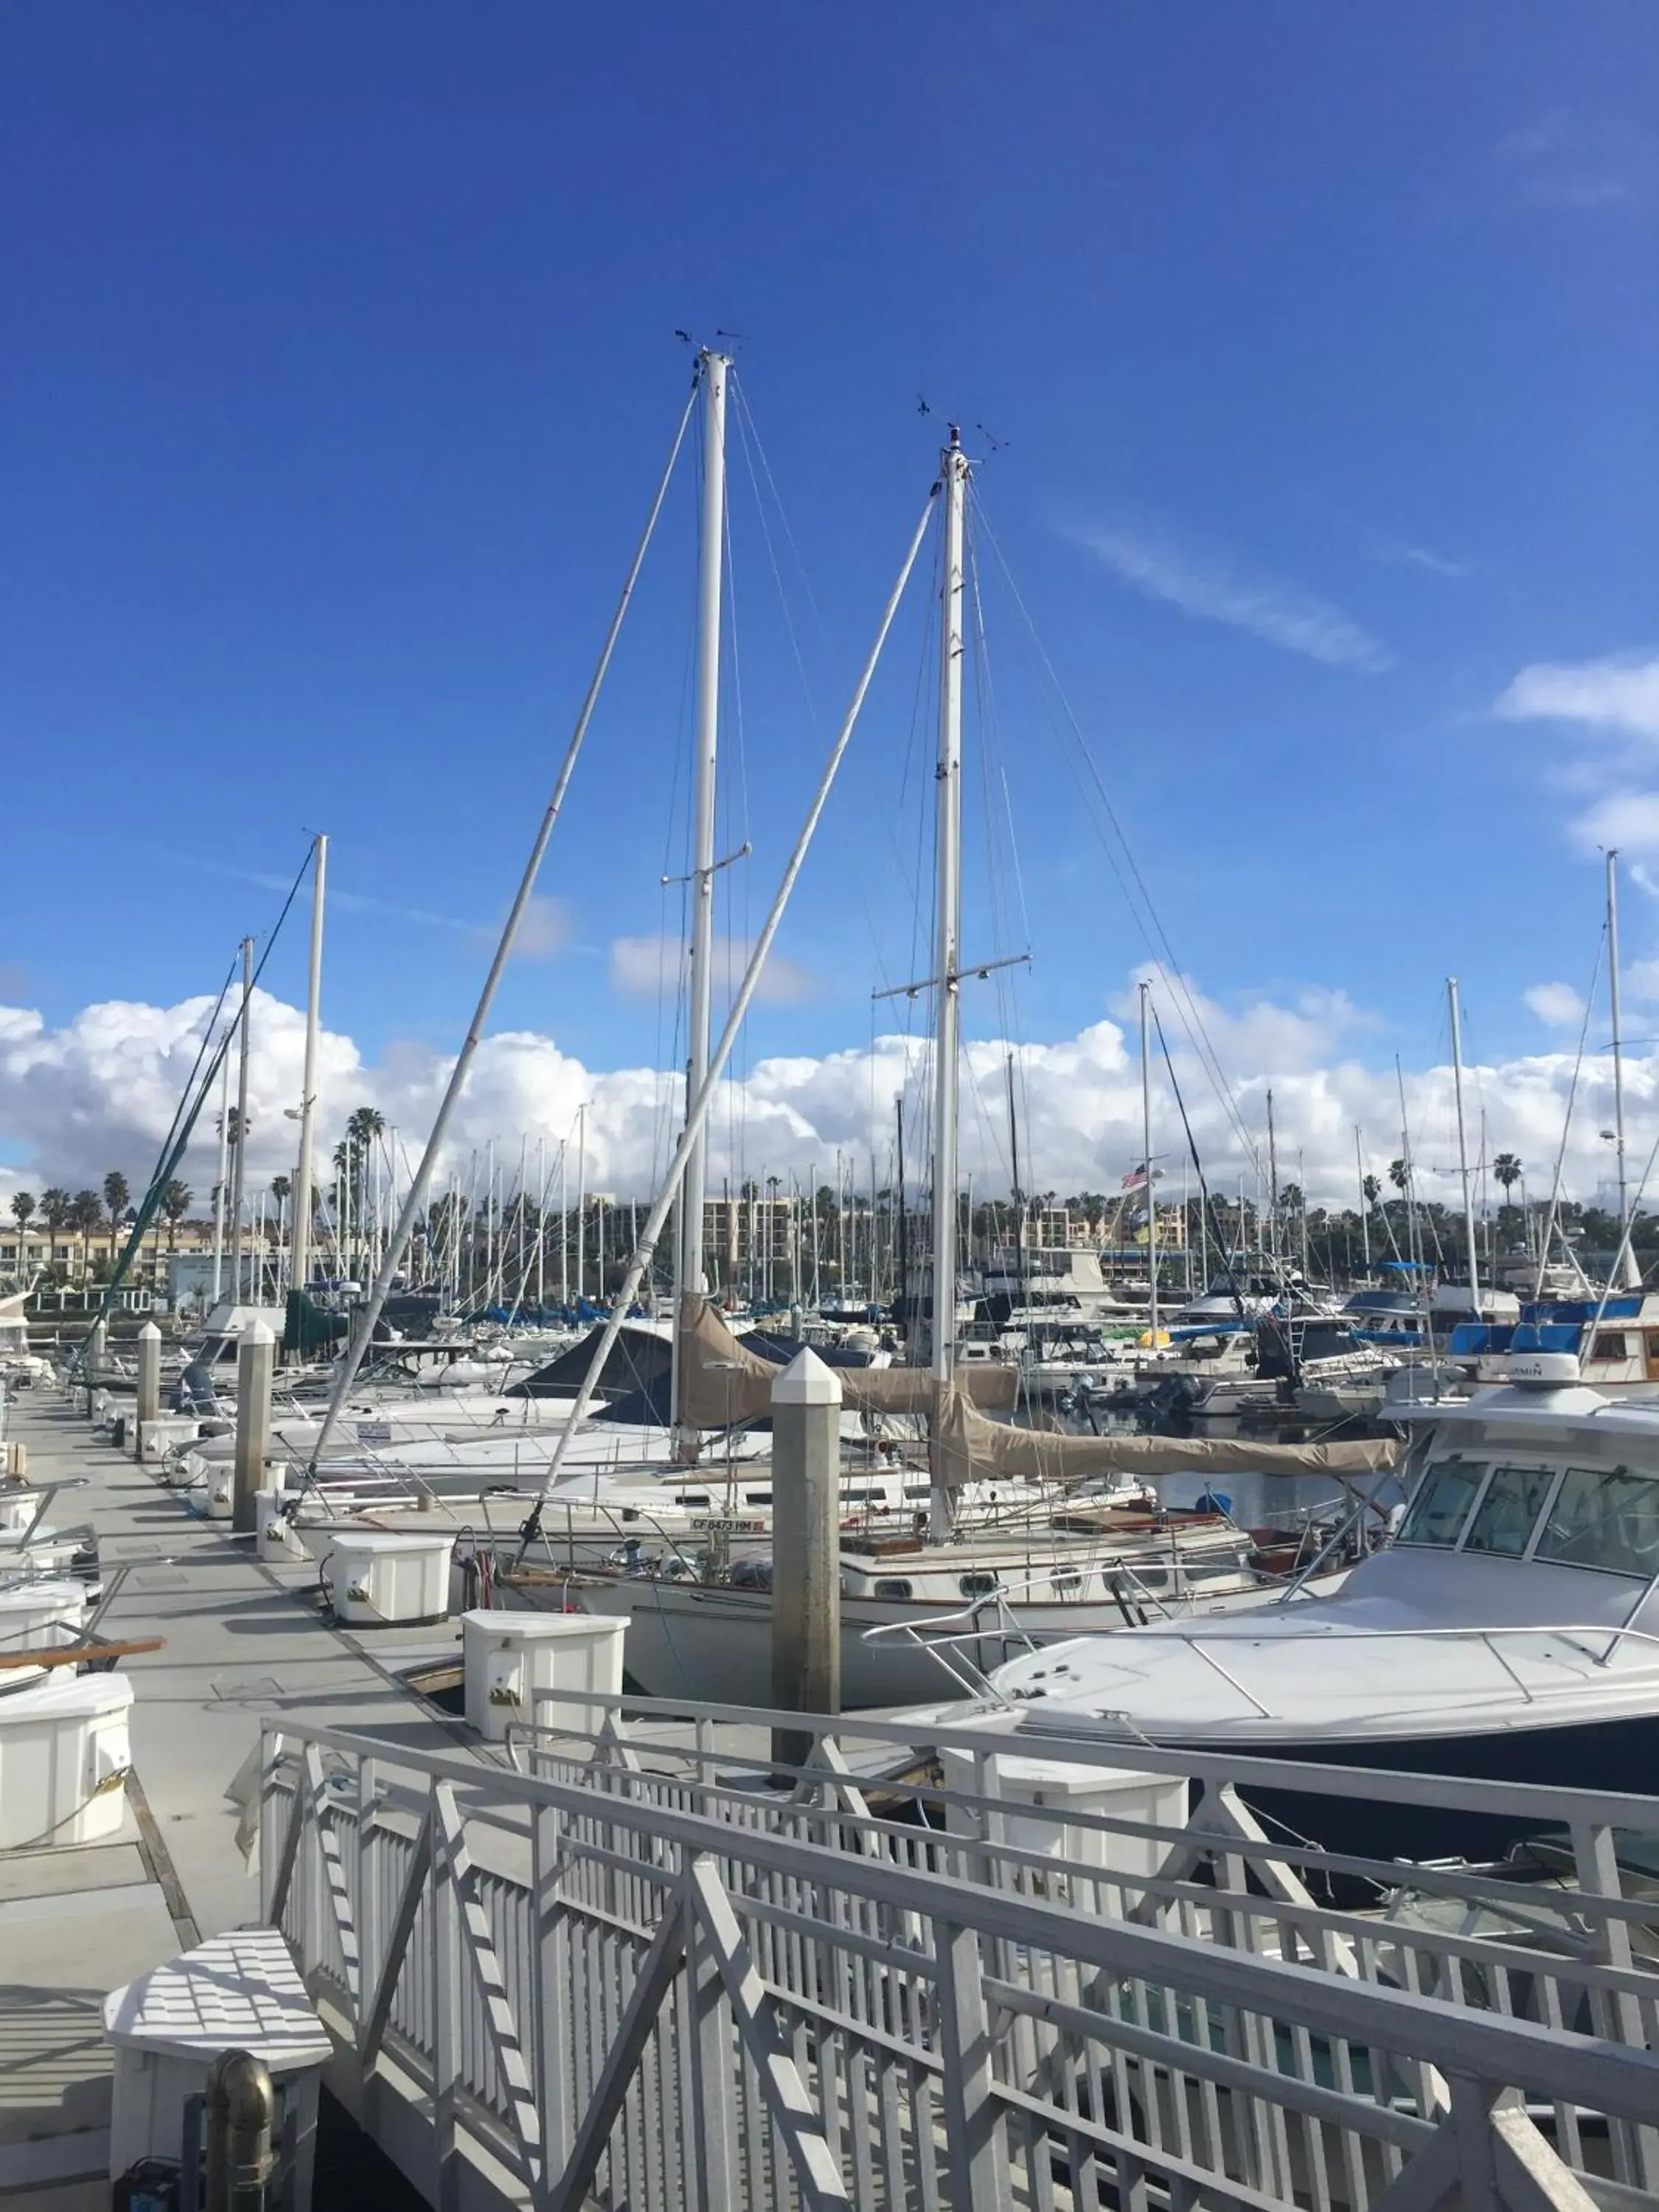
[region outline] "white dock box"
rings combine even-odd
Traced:
[[[80,1640],[90,1595],[86,1583],[73,1577],[39,1577],[0,1588],[0,1651],[10,1656],[30,1648],[56,1649]],[[41,1680],[48,1670],[40,1668],[8,1668],[0,1679],[0,1692],[10,1695],[32,1682]],[[65,1679],[73,1679],[73,1669],[65,1670]]]
[[[104,2033],[115,2057],[109,2161],[112,2182],[146,2156],[179,2159],[186,2100],[204,2093],[213,2062],[227,2050],[245,2050],[268,2066],[280,2101],[276,2140],[290,2136],[295,2158],[290,2203],[300,2212],[310,2203],[319,2087],[333,2048],[278,1932],[255,1929],[222,1934],[112,1992],[104,2001]]]
[[[130,1764],[129,1718],[134,1687],[125,1674],[99,1674],[47,1680],[0,1698],[0,1849],[97,1842],[119,1832],[125,1815],[124,1780]]]
[[[454,1533],[341,1528],[336,1534],[325,1565],[337,1618],[351,1626],[408,1624],[447,1619]]]
[[[1064,1817],[1068,1811],[1179,1830],[1188,1820],[1187,1778],[1082,1763],[1040,1760],[999,1751],[994,1755],[994,1780],[981,1794],[997,1796],[1005,1808],[1002,1839],[1010,1846],[1062,1859],[1085,1871],[1133,1878],[1152,1875],[1173,1846],[1158,1837],[1074,1826]],[[963,1749],[941,1747],[945,1778],[949,1790],[979,1795],[975,1757]],[[964,1832],[971,1818],[977,1833],[981,1817],[946,1804],[946,1826],[954,1833]],[[1021,1808],[1029,1808],[1032,1817],[1021,1818]]]
[[[489,1741],[502,1741],[509,1724],[534,1723],[541,1728],[586,1736],[595,1733],[605,1716],[599,1709],[557,1695],[568,1691],[616,1697],[621,1694],[626,1618],[479,1609],[462,1615],[465,1717]]]

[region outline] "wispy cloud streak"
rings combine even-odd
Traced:
[[[1221,554],[1183,547],[1162,532],[1122,520],[1070,527],[1063,533],[1133,588],[1195,617],[1215,621],[1324,665],[1375,672],[1392,665],[1392,656],[1382,644],[1342,610],[1266,571],[1256,570]]]

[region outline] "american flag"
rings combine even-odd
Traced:
[[[1151,1179],[1146,1164],[1143,1163],[1135,1166],[1122,1176],[1121,1188],[1127,1191],[1144,1187]]]

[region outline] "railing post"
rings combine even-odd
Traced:
[[[1579,1885],[1585,1893],[1618,1900],[1623,1894],[1613,1831],[1607,1827],[1574,1825],[1571,1834]],[[1609,2124],[1615,2179],[1652,2191],[1659,2177],[1659,2130],[1616,2120]],[[1609,2040],[1639,2048],[1646,2042],[1640,2002],[1633,1995],[1598,1989],[1591,1992],[1591,2012],[1597,2034]],[[1634,1964],[1629,1923],[1612,1915],[1594,1915],[1594,1940],[1597,1958],[1621,1972],[1630,1972]]]
[[[940,2087],[954,2203],[960,2212],[1012,2212],[1013,2195],[1005,2119],[994,2097],[992,2040],[978,1932],[971,1927],[936,1919],[933,1925],[939,2051],[945,2065]]]
[[[460,2071],[461,1998],[457,1905],[442,1820],[439,1818],[438,1795],[444,1784],[433,1781],[428,1802],[431,1847],[427,1889],[428,1922],[430,1944],[434,2142],[436,2186],[434,2199],[440,2212],[457,2212],[459,2199],[456,2097]]]

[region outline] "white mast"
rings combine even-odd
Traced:
[[[1356,1167],[1359,1196],[1359,1206],[1364,1268],[1368,1275],[1370,1269],[1370,1252],[1369,1233],[1369,1204],[1366,1194],[1361,1128],[1357,1123],[1354,1127]]]
[[[212,1302],[216,1306],[222,1297],[228,1154],[230,1060],[228,1037],[222,1062],[219,1129],[218,1170],[214,1198],[214,1238],[212,1285]]]
[[[1614,1124],[1620,1241],[1624,1287],[1636,1287],[1640,1282],[1640,1269],[1635,1265],[1626,1233],[1629,1222],[1626,1127],[1625,1123],[1616,866],[1619,848],[1610,848],[1606,855],[1608,983],[1614,1090]]]
[[[251,998],[252,987],[253,939],[246,938],[242,941],[243,979],[240,1031],[236,1143],[232,1173],[230,1227],[231,1297],[233,1303],[240,1303],[242,1296],[243,1212],[248,1114]]]
[[[962,686],[964,512],[968,464],[954,423],[940,460],[944,503],[939,726],[936,802],[937,886],[933,1132],[932,1371],[939,1400],[953,1376],[957,1247],[957,1213],[961,896]],[[950,1490],[936,1484],[931,1492],[930,1529],[939,1538],[948,1534],[954,1518]]]
[[[713,972],[718,732],[726,483],[725,430],[728,357],[706,349],[700,356],[703,383],[703,473],[699,553],[698,613],[695,688],[695,768],[688,1025],[688,1107],[701,1088],[709,1064]],[[700,1133],[689,1157],[682,1192],[678,1289],[682,1292],[704,1291],[703,1218],[707,1175],[707,1134]]]
[[[539,1323],[544,1304],[544,1273],[547,1187],[544,1155],[544,1134],[538,1134],[537,1160],[538,1200],[538,1213],[535,1272],[536,1275],[536,1300]]]
[[[326,868],[327,836],[320,833],[313,838],[313,889],[310,937],[308,989],[297,1160],[292,1186],[289,1288],[303,1291],[309,1279],[312,1212],[312,1153],[317,1095],[317,1069]]]
[[[1453,1065],[1459,1158],[1472,1313],[1477,1322],[1480,1316],[1475,1216],[1468,1159],[1463,1099],[1462,1039],[1458,987],[1455,978],[1447,978],[1447,989]]]
[[[576,1296],[579,1303],[586,1295],[586,1104],[585,1101],[577,1109]]]
[[[1143,1121],[1143,1165],[1147,1213],[1147,1250],[1150,1288],[1149,1313],[1151,1347],[1155,1355],[1158,1351],[1159,1316],[1156,1198],[1152,1152],[1152,1104],[1149,1024],[1150,983],[1143,980],[1139,985]]]

